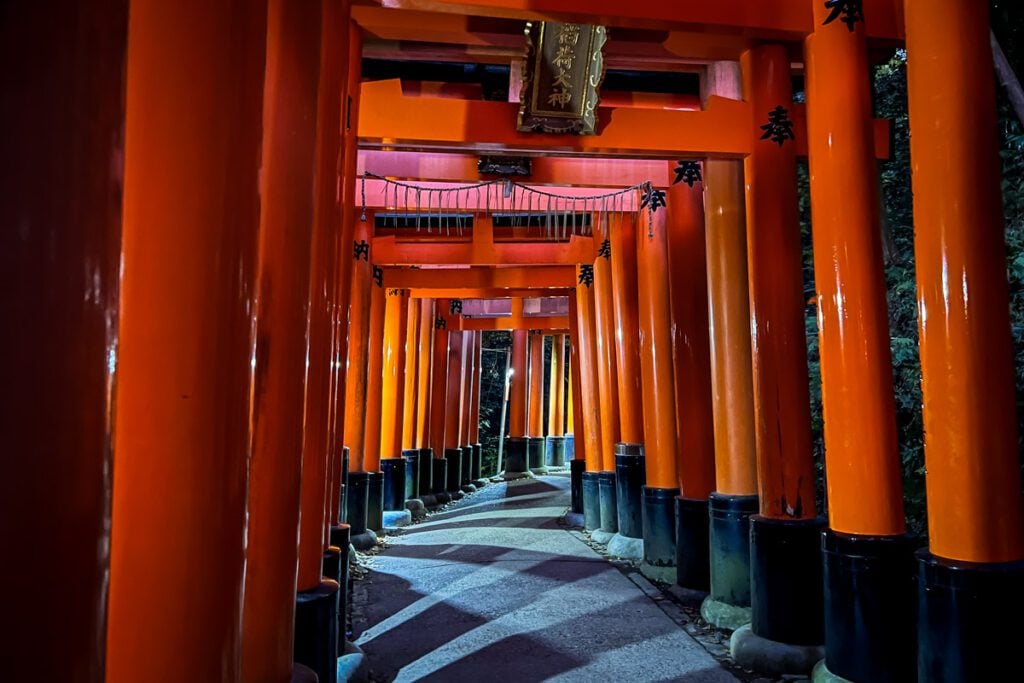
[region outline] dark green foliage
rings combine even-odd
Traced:
[[[511,348],[511,334],[507,332],[484,332],[483,337],[483,351],[482,358],[479,438],[482,445],[482,471],[485,477],[496,473],[497,455],[500,421],[506,369],[506,350]],[[506,423],[506,435],[508,427]]]

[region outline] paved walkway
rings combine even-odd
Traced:
[[[718,666],[714,659],[676,624],[638,586],[558,523],[569,503],[568,476],[547,476],[538,479],[491,485],[448,510],[391,538],[391,546],[373,559],[373,570],[359,588],[366,593],[356,643],[365,650],[371,680],[486,681],[682,681],[688,683],[736,683],[736,678]]]

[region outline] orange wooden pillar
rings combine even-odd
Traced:
[[[809,166],[825,435],[829,529],[824,542],[826,664],[834,674],[856,680],[903,681],[912,679],[912,564],[904,537],[904,517],[895,424],[887,309],[878,214],[877,171],[874,153],[864,25],[857,15],[832,15],[821,3],[813,2],[815,31],[805,41]],[[852,632],[849,625],[855,622],[862,626]]]
[[[470,420],[469,443],[475,446],[479,444],[479,431],[481,396],[482,363],[483,339],[483,331],[474,333],[474,349],[473,353],[474,361],[474,372],[472,382],[472,392],[473,398],[472,402]]]
[[[368,221],[358,221],[355,226],[353,253],[347,256],[352,259],[349,310],[348,314],[349,328],[346,363],[344,441],[350,452],[350,472],[365,472],[364,456],[365,444],[367,372],[370,314],[370,292],[373,285],[369,242],[373,227]],[[354,533],[360,533],[356,528],[350,519]]]
[[[314,211],[312,191],[317,146],[318,81],[321,57],[321,7],[316,3],[291,3],[273,0],[269,3],[266,73],[263,113],[263,137],[259,247],[255,314],[256,336],[252,421],[252,452],[249,470],[247,557],[243,616],[242,681],[287,680],[293,675],[298,534],[304,412],[311,234]],[[328,50],[323,68],[339,72],[343,64]],[[308,638],[318,641],[337,637],[329,633],[303,633]]]
[[[349,319],[352,291],[353,249],[356,218],[356,172],[358,150],[355,121],[358,115],[362,67],[362,31],[350,17],[351,0],[334,0],[323,3],[326,25],[332,34],[323,40],[321,51],[338,51],[346,69],[336,76],[333,71],[321,73],[320,93],[330,93],[321,97],[321,112],[327,107],[338,115],[320,118],[321,138],[340,144],[340,176],[330,172],[339,161],[337,147],[324,147],[319,162],[323,171],[318,174],[318,181],[335,188],[341,199],[340,231],[336,245],[335,302],[332,320],[332,387],[328,493],[330,533],[339,535],[332,544],[347,549],[343,531],[336,526],[348,515],[341,508],[347,498],[346,485],[350,453],[345,444],[348,346],[351,333]]]
[[[677,530],[677,584],[687,588],[708,592],[710,587],[709,560],[709,496],[716,488],[715,441],[711,382],[707,269],[703,181],[695,180],[693,186],[683,183],[673,185],[667,192],[667,228],[670,265],[670,282],[675,380],[675,407],[679,445],[677,455],[680,495],[676,502]]]
[[[594,263],[594,303],[596,342],[596,364],[601,412],[601,438],[602,446],[600,457],[602,472],[615,472],[615,444],[620,441],[620,426],[615,343],[615,320],[613,302],[613,287],[610,257],[599,255]]]
[[[387,294],[383,285],[372,281],[370,288],[370,307],[367,364],[366,404],[364,454],[364,467],[367,472],[378,472],[381,454],[382,416],[381,400],[383,387],[384,345],[386,302]]]
[[[473,334],[474,341],[473,352],[472,400],[470,410],[470,417],[468,442],[472,450],[471,461],[471,477],[475,485],[487,484],[482,472],[482,445],[479,438],[481,392],[483,337],[483,331],[478,331]]]
[[[572,292],[568,297],[569,309],[569,346],[567,351],[568,375],[568,389],[565,446],[565,459],[569,462],[570,474],[571,512],[577,515],[584,515],[583,477],[586,470],[585,443],[582,438],[577,445],[575,433],[576,415],[582,415],[582,392],[580,388],[581,377],[580,368],[580,342],[579,319],[576,293]]]
[[[380,469],[382,422],[383,359],[384,327],[386,303],[386,291],[377,266],[373,266],[370,290],[369,341],[368,340],[364,456],[364,466],[367,473],[366,495],[367,499],[366,528],[376,533],[383,531],[383,475]]]
[[[621,441],[625,443],[642,444],[644,435],[644,419],[642,401],[635,400],[642,394],[639,345],[637,258],[637,228],[633,216],[622,214],[614,223],[611,230],[609,247],[612,276],[614,345]]]
[[[552,335],[552,347],[550,367],[548,426],[548,435],[553,436],[564,436],[565,430],[565,346],[566,338],[564,334]]]
[[[419,398],[417,391],[419,380],[419,360],[420,310],[421,304],[420,300],[410,299],[407,306],[406,334],[404,356],[405,364],[403,370],[404,376],[403,421],[401,445],[401,450],[409,450],[417,447],[417,418]]]
[[[575,377],[576,367],[577,363],[573,362],[573,358],[578,357],[571,342],[569,347],[566,351],[566,360],[568,380],[566,389],[565,412],[565,433],[568,435],[574,435],[574,430],[575,402],[577,393],[573,388],[576,383]]]
[[[0,338],[0,437],[4,446],[0,491],[5,557],[1,583],[8,588],[4,602],[3,677],[9,680],[66,680],[99,683],[104,680],[104,654],[110,550],[112,392],[117,372],[122,186],[120,173],[112,172],[112,161],[124,158],[124,90],[128,32],[128,1],[108,0],[99,2],[11,3],[4,6],[0,35],[5,102],[0,109],[4,154],[0,200],[6,220],[0,235],[0,316],[7,322]]]
[[[474,492],[476,487],[473,483],[473,452],[471,432],[471,423],[473,418],[474,386],[474,379],[476,371],[476,338],[478,333],[474,331],[463,331],[464,345],[463,352],[465,360],[462,381],[462,391],[459,446],[461,450],[461,484],[465,492]]]
[[[782,130],[771,130],[771,124],[792,109],[791,69],[786,47],[777,44],[760,46],[745,53],[742,59],[744,93],[752,108],[751,132],[755,137],[753,153],[746,158],[747,239],[755,425],[760,514],[751,517],[750,545],[753,634],[766,639],[815,648],[823,643],[820,535],[825,523],[817,518],[814,468],[811,451],[809,394],[803,292],[802,251],[796,181],[796,141]]]
[[[642,536],[644,540],[644,559],[641,569],[647,575],[667,581],[676,579],[675,499],[679,492],[677,465],[678,435],[676,423],[674,373],[672,354],[670,275],[666,209],[657,210],[646,210],[640,214],[641,224],[636,226],[634,240],[637,263],[639,304],[638,309],[640,369],[642,374],[643,436],[647,485],[642,486]],[[628,477],[627,461],[620,464],[620,477]],[[625,451],[619,461],[626,460]],[[620,514],[620,523],[626,519]]]
[[[507,473],[521,473],[527,470],[528,427],[527,420],[529,377],[529,332],[523,328],[512,331],[510,391],[509,406],[509,435],[504,466]],[[522,299],[512,299],[513,317],[522,313]]]
[[[548,426],[545,447],[545,463],[560,469],[565,466],[565,417],[564,413],[565,393],[565,334],[557,334],[552,336],[550,367],[549,374]]]
[[[398,458],[401,454],[405,413],[404,404],[406,392],[406,359],[405,352],[408,333],[409,299],[407,291],[398,289],[387,289],[383,333],[381,408],[381,440],[380,453],[382,458]]]
[[[471,331],[465,331],[464,337],[465,371],[463,377],[463,384],[461,408],[460,446],[465,447],[471,443],[470,434],[470,428],[473,399],[473,380],[476,370],[475,362],[476,338],[476,333]]]
[[[365,462],[369,331],[370,325],[370,295],[373,284],[370,257],[370,241],[372,234],[372,223],[360,220],[355,223],[351,253],[341,255],[352,260],[348,320],[348,332],[344,411],[344,441],[350,456],[348,479],[345,492],[345,521],[349,524],[352,545],[367,547],[376,542],[371,533],[367,533],[367,497],[368,477]],[[355,217],[355,209],[347,206],[345,213]]]
[[[546,472],[544,460],[544,336],[542,331],[529,331],[529,381],[528,468],[536,473]]]
[[[142,0],[131,4],[126,94],[121,309],[116,358],[118,379],[113,449],[113,495],[105,678],[106,682],[236,680],[240,677],[252,376],[254,294],[256,290],[261,119],[266,43],[266,3],[255,2],[241,15],[233,4]],[[91,283],[102,259],[88,269],[90,286],[86,301],[100,309],[108,294]],[[105,546],[98,542],[89,556],[102,559]],[[102,621],[102,600],[91,606]],[[108,363],[115,363],[111,336]]]
[[[425,298],[419,300],[419,335],[417,349],[418,360],[417,375],[416,436],[416,447],[422,449],[430,449],[430,428],[431,380],[434,336],[435,332],[434,299]]]
[[[435,314],[432,353],[431,392],[429,442],[433,452],[433,457],[443,460],[445,444],[447,387],[449,334],[444,315],[450,303],[448,299],[438,299],[435,303]]]
[[[387,288],[383,332],[380,431],[380,454],[379,469],[382,475],[382,503],[384,511],[405,512],[406,491],[405,460],[402,453],[403,430],[405,418],[406,362],[405,352],[408,334],[409,306],[408,290]]]
[[[1024,509],[1022,503],[1004,245],[1000,189],[999,147],[987,5],[956,0],[937,0],[926,9],[906,2],[908,84],[914,198],[915,258],[918,298],[930,547],[919,554],[918,681],[998,680],[1020,638],[1019,616],[1024,607]]]
[[[602,410],[605,406],[600,402],[599,390],[596,317],[595,312],[595,297],[593,289],[594,270],[592,265],[580,265],[578,269],[578,283],[576,287],[575,305],[578,334],[579,403],[581,408],[578,421],[580,425],[582,452],[585,463],[585,470],[581,475],[581,501],[583,509],[585,529],[592,530],[601,526],[598,472],[602,469]]]
[[[710,159],[704,162],[704,176],[710,336],[716,463],[716,490],[708,501],[711,524],[710,549],[710,595],[703,612],[715,626],[734,628],[745,620],[750,606],[748,516],[757,511],[757,484],[752,387],[743,164],[734,160]],[[727,62],[709,65],[705,80],[705,93],[739,99],[741,85],[737,63]],[[716,612],[711,609],[723,603],[731,608]]]
[[[461,445],[462,402],[464,393],[465,355],[465,333],[457,330],[451,330],[448,335],[447,377],[446,384],[444,444],[443,456],[446,462],[446,479],[445,490],[455,499],[461,498],[461,462],[462,458]]]

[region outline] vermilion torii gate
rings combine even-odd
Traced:
[[[12,4],[0,25],[5,96],[0,115],[8,148],[1,192],[8,221],[0,236],[0,305],[11,330],[1,337],[4,461],[0,498],[7,540],[5,674],[13,680],[147,681],[250,681],[335,680],[349,534],[384,525],[385,496],[448,496],[475,481],[482,319],[453,324],[452,299],[567,296],[567,320],[514,315],[493,327],[513,328],[514,378],[530,374],[529,328],[568,335],[574,459],[584,523],[624,553],[642,551],[644,571],[708,593],[704,616],[734,632],[734,656],[770,668],[825,657],[814,675],[875,682],[995,680],[1019,638],[1024,599],[1024,529],[1000,206],[994,88],[986,6],[969,0],[785,0],[647,4],[583,0],[291,1],[54,0]],[[363,58],[508,63],[521,58],[524,21],[570,21],[609,26],[607,68],[698,74],[699,93],[609,93],[593,137],[516,132],[517,103],[479,100],[445,84],[362,81]],[[872,119],[867,70],[875,55],[904,44],[907,51],[930,538],[916,556],[904,525],[879,227],[876,158],[886,156],[886,125]],[[537,156],[530,185],[578,195],[647,183],[665,193],[665,206],[625,212],[580,238],[499,240],[480,206],[461,207],[483,218],[467,240],[390,238],[359,217],[363,171],[416,184],[477,182],[472,160],[480,152]],[[826,445],[827,522],[818,518],[810,450],[795,163],[808,156]],[[512,436],[539,439],[540,393],[513,381]],[[530,448],[512,439],[510,468],[530,469]],[[793,103],[793,73],[804,76],[807,104]],[[397,486],[398,457],[417,472]]]

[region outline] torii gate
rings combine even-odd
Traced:
[[[466,137],[501,149],[604,157],[704,158],[702,204],[681,184],[668,190],[668,233],[689,245],[691,271],[639,269],[664,290],[694,292],[707,268],[711,416],[716,494],[711,498],[721,561],[752,559],[753,635],[803,647],[824,633],[827,669],[849,679],[943,681],[993,679],[1017,640],[1017,615],[1024,607],[1024,532],[1001,231],[995,109],[986,6],[970,0],[799,0],[633,3],[602,0],[385,0],[355,7],[343,0],[222,2],[134,0],[13,3],[0,32],[15,105],[0,113],[10,147],[1,204],[16,218],[0,236],[0,292],[16,333],[0,336],[5,367],[4,482],[11,587],[6,672],[12,679],[152,680],[291,679],[297,658],[333,681],[337,640],[323,615],[337,609],[340,546],[348,547],[337,501],[346,421],[348,323],[359,137],[374,155],[400,150],[467,150]],[[604,115],[602,134],[583,140],[510,134],[509,104],[416,99],[386,83],[367,85],[365,105],[386,129],[360,113],[360,57],[403,53],[402,41],[422,40],[408,52],[508,61],[523,20],[589,22],[636,30],[608,62],[701,72],[707,92],[700,111],[639,113],[618,105]],[[930,538],[915,564],[904,528],[877,220],[876,135],[866,77],[871,52],[906,43],[908,60]],[[804,143],[809,158],[829,501],[823,590],[814,589],[820,559],[804,420],[793,208],[792,163]],[[600,256],[590,297],[577,296],[582,366],[608,372],[607,303]],[[649,435],[697,434],[676,409],[643,410],[646,455],[657,467],[651,502],[667,491],[673,462]],[[803,62],[807,83],[806,128],[792,106],[795,142],[760,141],[767,114],[789,100],[792,62]],[[713,599],[741,608],[743,580],[729,581],[711,564]],[[572,162],[543,163],[548,179],[588,173]],[[694,329],[701,316],[688,297],[670,308]],[[457,183],[467,171],[462,163],[431,179]],[[604,415],[582,410],[577,416],[606,433]],[[615,383],[593,376],[602,408]],[[754,508],[754,542],[744,546],[743,521]],[[810,622],[815,600],[825,598],[824,624]],[[800,539],[792,553],[773,552],[781,538]],[[677,430],[645,421],[675,413]],[[677,461],[683,495],[694,480]],[[644,133],[671,124],[669,141]]]

